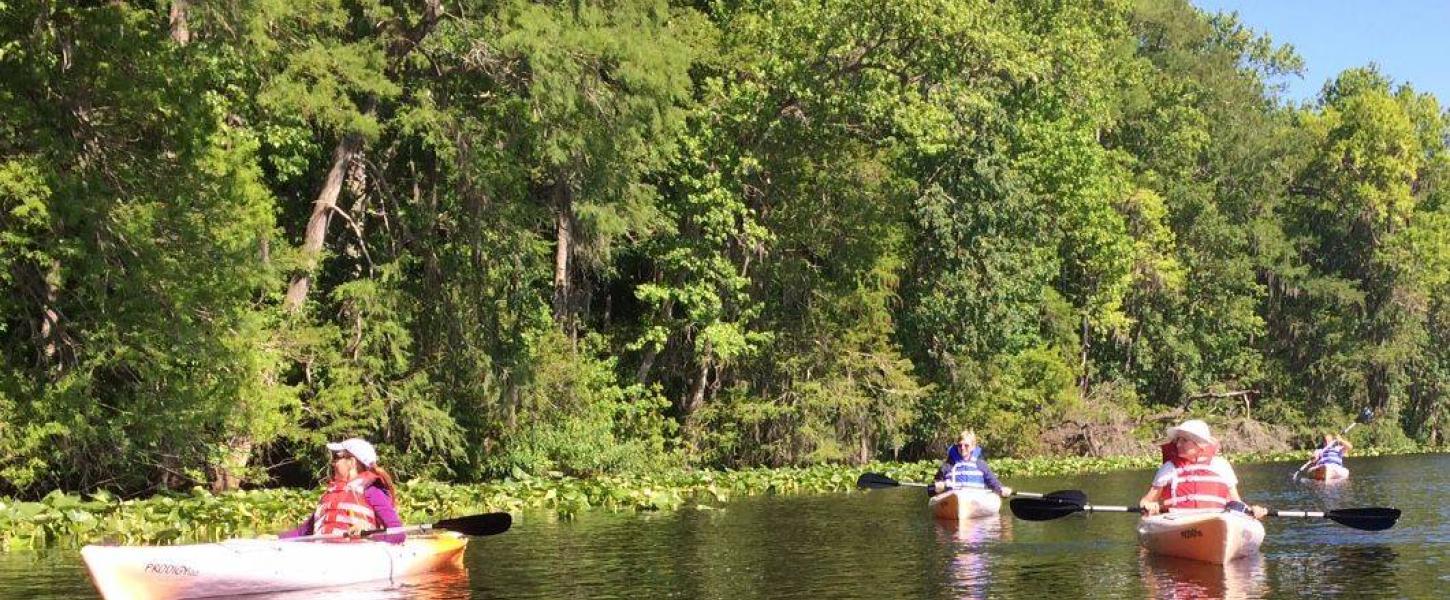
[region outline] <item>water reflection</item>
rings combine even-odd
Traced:
[[[1325,481],[1308,479],[1300,480],[1302,486],[1308,490],[1311,495],[1322,502],[1327,506],[1332,507],[1338,506],[1343,501],[1353,497],[1353,486],[1350,478]]]
[[[1398,581],[1394,568],[1399,554],[1390,547],[1382,545],[1344,545],[1324,548],[1323,560],[1316,565],[1320,588],[1344,594],[1348,597],[1365,597],[1369,596],[1400,597]]]
[[[470,598],[469,574],[466,568],[460,564],[450,564],[445,567],[434,571],[393,581],[380,581],[320,589],[249,596],[248,598],[271,600],[458,600]]]
[[[1220,598],[1230,600],[1263,598],[1268,590],[1264,558],[1260,553],[1221,565],[1172,557],[1167,557],[1150,554],[1146,552],[1142,553],[1141,572],[1150,598],[1161,600],[1181,600],[1211,598]]]
[[[991,569],[992,557],[989,553],[989,544],[1011,540],[1012,519],[1008,516],[999,515],[991,518],[962,520],[958,521],[935,520],[935,529],[939,542],[950,549],[951,554],[945,579],[949,587],[963,598],[986,598],[991,588]]]

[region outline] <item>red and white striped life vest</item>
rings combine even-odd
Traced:
[[[375,529],[380,527],[380,521],[365,498],[365,491],[379,478],[371,472],[366,472],[349,481],[334,480],[322,497],[314,516],[314,534],[346,533],[355,529]]]
[[[1162,505],[1169,510],[1213,509],[1222,510],[1230,500],[1231,484],[1220,472],[1210,467],[1217,448],[1211,447],[1195,462],[1176,456],[1176,452],[1170,458],[1175,470],[1167,485]]]

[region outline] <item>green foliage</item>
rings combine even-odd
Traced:
[[[702,482],[666,469],[831,464],[922,458],[960,427],[974,426],[995,451],[1037,457],[1064,421],[1151,417],[1207,394],[1248,398],[1254,416],[1307,436],[1369,406],[1382,416],[1360,436],[1387,447],[1444,443],[1450,417],[1450,124],[1439,101],[1368,67],[1342,72],[1309,107],[1283,104],[1271,81],[1302,66],[1294,52],[1226,15],[1206,15],[1186,0],[1004,1],[755,0],[720,4],[644,0],[253,0],[187,3],[189,39],[170,30],[169,3],[5,2],[0,17],[0,492],[35,501],[56,490],[168,497],[243,532],[294,516],[281,500],[253,521],[164,494],[200,485],[219,490],[311,481],[325,440],[364,435],[401,477],[473,483],[511,477],[492,507],[545,506],[566,514],[596,505],[675,507]],[[840,469],[752,475],[748,489],[831,489],[844,484]],[[46,540],[88,527],[84,518],[26,504],[24,518],[51,515],[27,536]],[[418,484],[424,507],[475,508],[462,489]],[[222,532],[166,533],[160,507],[130,539],[206,538]],[[300,307],[283,299],[307,275]]]

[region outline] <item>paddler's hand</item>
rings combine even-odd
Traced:
[[[1265,507],[1257,505],[1253,505],[1249,507],[1251,515],[1257,520],[1260,520],[1267,515],[1268,511]]]
[[[1160,506],[1158,502],[1140,502],[1139,506],[1144,516],[1152,516],[1158,514],[1160,511]]]
[[[999,496],[1003,497],[1007,497],[1011,496],[1014,492],[1014,490],[1008,486],[1002,486],[998,492]]]

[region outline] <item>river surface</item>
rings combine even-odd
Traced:
[[[845,494],[740,498],[713,509],[696,508],[665,514],[588,513],[571,522],[519,517],[508,533],[472,541],[464,568],[400,585],[370,584],[347,589],[274,595],[289,600],[359,598],[398,599],[615,598],[795,598],[816,600],[835,598],[1450,598],[1450,454],[1348,459],[1352,479],[1332,484],[1290,481],[1295,464],[1236,465],[1245,499],[1277,508],[1310,510],[1372,506],[1400,507],[1405,513],[1394,530],[1364,533],[1322,519],[1268,518],[1261,556],[1221,566],[1145,556],[1136,546],[1135,515],[1116,513],[1076,515],[1045,523],[1012,519],[1005,505],[1001,517],[958,526],[929,519],[923,490],[904,488]],[[0,554],[0,598],[97,598],[75,551]],[[1130,504],[1147,489],[1148,470],[1105,474],[1007,480],[1023,492],[1082,488],[1096,504]]]

